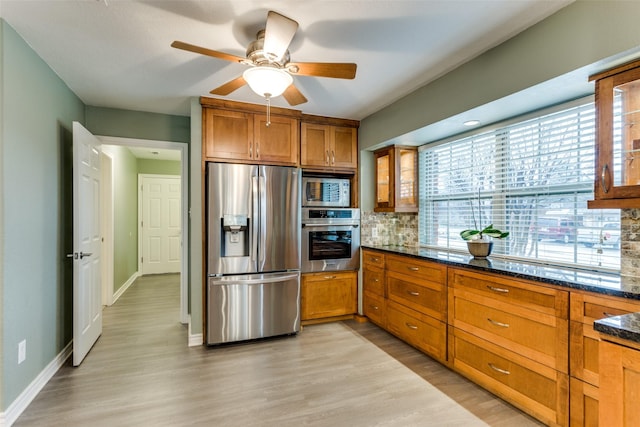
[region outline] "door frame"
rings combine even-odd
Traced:
[[[113,303],[113,287],[114,283],[113,270],[113,253],[114,249],[113,244],[113,217],[113,158],[107,153],[101,151],[101,213],[101,230],[103,241],[102,262],[102,304],[110,307]]]
[[[146,173],[144,174],[138,173],[138,219],[142,218],[143,212],[143,198],[140,190],[142,187],[143,178],[158,178],[181,179],[180,175],[150,174]],[[141,237],[143,234],[142,220],[138,220],[138,237],[139,235],[138,244],[138,272],[142,274],[143,265],[141,261],[143,253],[143,246],[144,244]],[[181,203],[184,196],[182,193],[182,181],[181,184],[180,193]],[[181,241],[184,234],[184,230],[180,229]],[[181,243],[184,247],[184,242]],[[182,267],[182,260],[181,262],[181,269]]]
[[[189,213],[188,202],[189,195],[188,190],[188,166],[189,156],[187,143],[119,137],[105,136],[96,136],[105,145],[112,145],[136,147],[155,148],[176,150],[180,152],[180,158],[181,167],[180,171],[181,187],[181,217],[182,239],[182,246],[180,274],[180,322],[184,324],[189,324],[188,294],[188,267],[190,240],[188,224]],[[109,268],[113,268],[113,258],[111,258],[112,263]]]

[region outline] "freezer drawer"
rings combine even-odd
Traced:
[[[300,331],[300,273],[296,272],[213,277],[208,278],[207,312],[207,344],[210,345],[296,333]]]

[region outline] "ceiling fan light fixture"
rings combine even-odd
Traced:
[[[257,66],[247,69],[243,74],[243,78],[255,93],[266,98],[276,97],[281,95],[292,83],[293,79],[291,75],[285,71],[281,69],[269,66]]]

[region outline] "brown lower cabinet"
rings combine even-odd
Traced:
[[[602,318],[640,311],[640,301],[564,288],[461,267],[448,267],[411,256],[404,256],[363,248],[363,313],[373,322],[548,425],[579,427],[640,426],[640,347],[602,341],[600,335],[593,327],[594,321]]]
[[[570,330],[570,377],[571,426],[598,426],[599,409],[600,383],[601,383],[599,361],[602,344],[600,338],[600,334],[592,328],[594,321],[602,318],[640,311],[640,302],[627,299],[613,297],[581,291],[571,291]],[[599,424],[604,426],[608,424]]]
[[[353,271],[345,272],[328,272],[303,274],[301,284],[301,321],[307,321],[334,318],[339,316],[354,315],[357,311],[357,272]]]

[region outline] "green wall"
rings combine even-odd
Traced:
[[[103,146],[103,152],[112,158],[113,178],[113,221],[114,269],[113,273],[114,283],[114,294],[137,272],[138,246],[138,221],[137,179],[138,169],[137,160],[128,148],[121,146]]]
[[[0,405],[3,412],[66,346],[72,340],[72,260],[65,256],[73,251],[72,234],[72,121],[84,122],[84,105],[6,22],[0,20],[2,37],[2,137],[0,141],[2,181],[2,260],[1,292],[2,296],[2,401]],[[17,364],[18,342],[26,340],[26,360],[21,364]]]
[[[181,162],[179,161],[162,160],[144,159],[137,159],[137,167],[138,173],[143,174],[177,175],[181,175]]]
[[[392,141],[396,143],[426,143],[455,133],[443,134],[442,129],[447,129],[452,119],[469,111],[490,116],[497,122],[531,110],[573,99],[593,93],[593,84],[587,83],[589,74],[640,56],[640,34],[637,23],[640,12],[640,1],[602,1],[578,0],[539,23],[483,54],[362,120],[359,130],[361,195],[361,208],[366,211],[373,210],[373,162],[370,150]]]
[[[190,139],[190,121],[189,117],[109,108],[86,106],[86,128],[95,135],[134,138],[163,141],[188,143]]]

